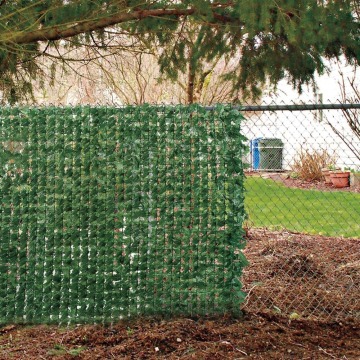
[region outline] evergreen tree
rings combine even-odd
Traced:
[[[324,69],[323,57],[332,58],[344,54],[349,62],[358,64],[360,58],[359,19],[355,10],[359,0],[217,0],[185,0],[181,1],[165,0],[154,1],[150,0],[91,0],[2,0],[0,4],[0,87],[6,98],[15,101],[21,96],[31,93],[31,80],[41,74],[37,61],[39,57],[47,54],[47,49],[55,45],[62,39],[68,39],[68,45],[77,47],[85,45],[105,48],[114,31],[138,37],[149,46],[156,46],[164,49],[159,59],[162,70],[174,78],[189,65],[197,68],[199,61],[211,61],[221,55],[231,56],[240,53],[237,69],[227,75],[233,82],[235,88],[256,96],[261,85],[268,79],[273,85],[286,76],[299,90],[302,84],[311,82],[316,71],[321,73]],[[195,42],[190,57],[185,42],[181,41],[180,33],[190,28],[182,26],[185,22],[191,24],[191,31],[196,31]]]

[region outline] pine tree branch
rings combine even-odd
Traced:
[[[128,13],[121,12],[111,16],[102,18],[95,20],[90,20],[72,24],[71,25],[67,24],[65,28],[60,25],[26,32],[24,31],[19,32],[11,31],[3,32],[0,36],[0,44],[28,44],[40,41],[53,41],[73,37],[80,34],[98,30],[113,26],[122,23],[139,20],[152,17],[159,17],[176,16],[178,17],[195,14],[196,9],[192,8],[186,9],[164,9],[144,10],[132,11]]]

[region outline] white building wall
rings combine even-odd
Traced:
[[[258,137],[269,138],[280,138],[284,143],[284,158],[283,163],[284,169],[290,169],[293,159],[301,149],[312,151],[325,149],[337,158],[336,164],[342,168],[347,167],[360,170],[360,162],[343,141],[338,137],[327,123],[327,119],[334,126],[356,147],[360,150],[360,141],[350,129],[341,110],[324,110],[322,111],[282,111],[246,114],[247,121],[244,123],[243,132],[250,140]],[[320,94],[322,94],[323,103],[341,103],[341,89],[339,85],[340,78],[337,66],[333,66],[333,70],[328,74],[317,77],[317,88],[315,92],[310,87],[304,88],[304,93],[300,95],[288,84],[284,81],[280,82],[276,94],[266,94],[263,100],[263,104],[275,104],[280,105],[285,104],[318,103]],[[353,77],[353,68],[342,66],[345,76]],[[356,79],[360,86],[360,79]],[[349,94],[351,89],[347,88]]]

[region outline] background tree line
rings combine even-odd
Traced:
[[[0,87],[5,103],[34,100],[34,86],[44,89],[58,78],[62,71],[76,70],[85,79],[81,71],[91,63],[96,63],[104,79],[116,89],[119,82],[111,69],[116,68],[116,73],[131,73],[125,56],[132,57],[131,65],[134,69],[134,81],[143,87],[144,77],[136,71],[136,67],[143,69],[145,62],[158,63],[154,75],[163,81],[167,79],[178,86],[184,102],[210,101],[211,95],[204,101],[209,82],[226,84],[227,98],[234,103],[240,96],[258,98],[264,85],[275,86],[282,79],[287,78],[300,92],[303,85],[312,83],[316,74],[325,71],[324,59],[344,57],[351,64],[359,64],[359,5],[357,0],[331,0],[327,1],[299,0],[233,0],[157,1],[95,0],[90,2],[86,0],[3,0],[0,6]],[[120,87],[117,91],[125,91]]]

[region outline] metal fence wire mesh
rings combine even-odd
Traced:
[[[282,231],[253,230],[249,238],[245,253],[250,263],[246,269],[242,278],[247,294],[247,298],[243,308],[250,312],[266,312],[283,315],[290,319],[304,318],[325,321],[341,321],[349,318],[360,319],[360,263],[359,259],[360,239],[341,239],[337,241],[332,238],[319,237]]]
[[[298,105],[275,104],[243,107],[245,118],[241,132],[248,137],[250,152],[243,160],[249,164],[245,180],[246,194],[245,200],[248,217],[246,226],[249,230],[249,240],[245,252],[250,264],[245,270],[243,280],[248,295],[244,308],[248,311],[272,312],[294,318],[301,317],[323,320],[337,320],[351,317],[360,319],[360,108],[360,104],[333,104],[327,105],[306,103]],[[337,188],[325,178],[324,168],[347,170],[347,182],[345,188]]]
[[[250,106],[244,107],[246,120],[243,124],[242,132],[249,140],[250,153],[243,160],[249,164],[247,175],[247,208],[250,226],[259,227],[266,227],[277,230],[283,228],[294,231],[333,236],[360,237],[360,104],[318,105],[314,104],[298,105],[278,105]],[[322,170],[323,168],[347,170],[347,185],[343,188],[337,188],[332,184],[326,184]],[[350,111],[352,124],[346,120]]]
[[[179,314],[190,315],[238,312],[245,295],[241,290],[240,275],[246,262],[241,250],[244,246],[242,225],[244,218],[243,169],[241,159],[245,146],[240,132],[242,115],[229,107],[219,106],[210,111],[200,107],[167,107],[142,106],[121,108],[3,108],[0,112],[0,141],[1,145],[0,210],[0,322],[52,322],[56,323],[107,322],[134,315],[160,314],[171,315]]]

